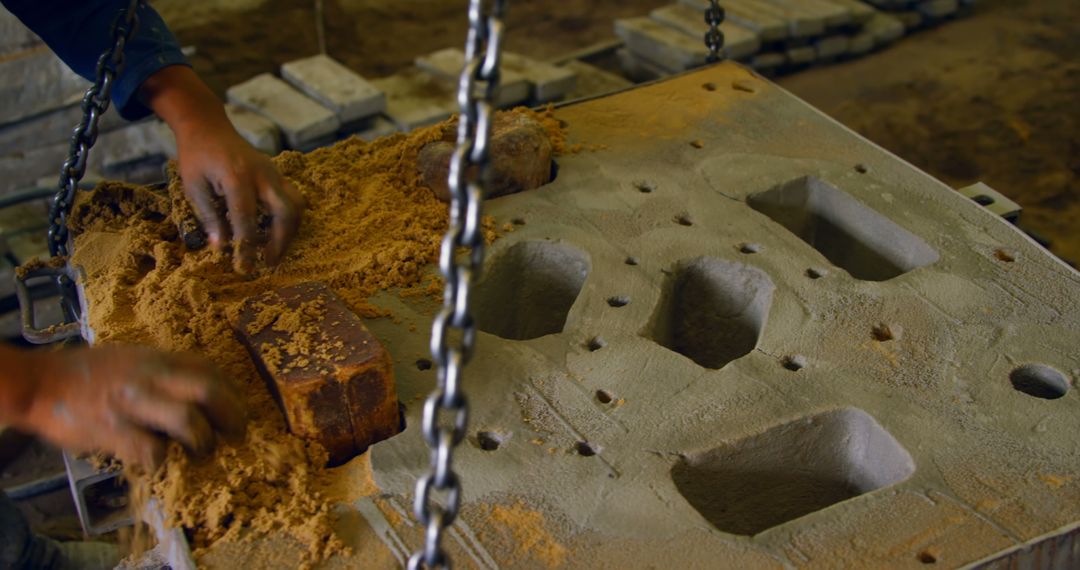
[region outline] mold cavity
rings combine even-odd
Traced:
[[[639,181],[634,183],[635,187],[639,192],[644,193],[652,193],[656,188],[654,184],[650,182],[644,181]]]
[[[868,167],[865,165],[860,163],[855,165],[854,170],[858,173],[862,174],[866,174],[868,171]]]
[[[516,217],[511,220],[511,223],[515,225],[522,226],[526,225],[526,221],[525,218],[521,217]]]
[[[995,258],[999,260],[1007,263],[1011,263],[1016,261],[1016,256],[1010,252],[1006,250],[1002,249],[997,249],[994,253]]]
[[[871,281],[884,281],[939,260],[939,254],[923,240],[835,187],[814,177],[808,176],[787,183],[768,191],[750,196],[747,201],[751,207],[773,219],[812,246],[833,263],[846,270],[855,278]]]
[[[819,279],[823,278],[828,275],[828,271],[824,269],[820,268],[811,268],[806,271],[807,276],[812,279]]]
[[[1019,391],[1031,396],[1044,399],[1057,399],[1066,395],[1070,388],[1069,381],[1063,373],[1049,366],[1041,364],[1028,364],[1013,370],[1010,375],[1010,380],[1014,388]]]
[[[510,340],[528,340],[563,331],[568,314],[583,286],[590,270],[589,257],[577,248],[565,244],[540,241],[524,241],[509,247],[493,260],[491,268],[477,285],[474,296],[476,322],[480,330]]]
[[[802,355],[794,355],[783,358],[783,365],[785,369],[796,372],[801,370],[807,366],[807,358]]]
[[[688,226],[693,226],[694,223],[692,217],[688,214],[681,214],[675,217],[676,222],[680,225],[690,227]]]
[[[594,456],[599,452],[599,448],[595,445],[586,441],[578,441],[575,445],[575,449],[578,454],[584,457],[590,457]]]
[[[635,266],[639,265],[640,262],[638,258],[634,257],[630,256],[632,257],[627,257],[625,261],[625,264],[631,266]]]
[[[508,438],[506,435],[491,431],[479,431],[476,436],[478,446],[483,450],[488,451],[496,451]]]
[[[696,455],[683,456],[671,471],[675,485],[684,498],[707,520],[720,531],[740,535],[753,535],[857,496],[900,483],[911,476],[915,469],[911,455],[865,411],[843,408],[777,426],[763,433]]]
[[[709,257],[700,257],[680,263],[669,279],[662,294],[661,301],[646,336],[665,347],[686,356],[705,368],[718,369],[750,352],[755,348],[765,325],[775,285],[762,270],[745,265]]]
[[[425,371],[429,370],[433,367],[433,363],[431,360],[422,358],[417,360],[415,364],[417,369],[421,371]]]
[[[920,563],[925,564],[934,564],[937,562],[937,558],[931,553],[927,551],[922,551],[924,552],[919,553],[917,557]]]
[[[626,296],[614,296],[607,299],[608,305],[615,308],[619,308],[628,305],[631,301],[630,297]]]
[[[740,245],[739,251],[744,254],[754,254],[758,253],[762,250],[762,246],[760,244],[752,243],[745,243]]]
[[[601,337],[597,336],[589,340],[587,344],[587,347],[590,352],[594,352],[599,350],[607,346],[606,341]]]
[[[609,404],[613,402],[614,398],[612,394],[604,390],[596,390],[596,397],[597,401],[603,404]]]

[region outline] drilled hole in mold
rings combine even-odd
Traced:
[[[612,394],[604,390],[596,390],[596,397],[597,401],[603,404],[609,404],[613,402],[614,398]]]
[[[1042,364],[1028,364],[1013,370],[1010,374],[1010,381],[1016,390],[1031,396],[1044,399],[1057,399],[1066,395],[1070,388],[1070,384],[1066,376],[1061,372],[1049,366]]]
[[[709,82],[708,82],[702,85],[704,90],[712,92],[717,91],[718,87],[715,83]]]
[[[594,352],[602,349],[607,346],[607,342],[601,337],[597,336],[590,339],[586,346],[590,352]]]
[[[933,554],[927,551],[923,551],[916,556],[920,563],[929,565],[930,564],[935,564],[937,561],[937,557]]]
[[[705,368],[718,369],[752,351],[756,345],[764,328],[775,288],[771,279],[762,270],[745,265],[709,257],[700,257],[680,263],[665,284],[660,304],[645,335],[662,346],[686,356]]]
[[[825,277],[828,275],[828,271],[824,269],[820,268],[811,268],[806,270],[806,274],[809,278],[814,279],[820,279]]]
[[[607,299],[608,305],[615,308],[619,308],[627,306],[631,301],[630,297],[626,296],[614,296]]]
[[[526,221],[525,218],[521,217],[516,217],[511,220],[511,223],[515,225],[522,226],[526,225]]]
[[[855,165],[854,170],[858,173],[862,174],[866,174],[869,170],[867,166],[863,164],[860,163]]]
[[[433,363],[431,360],[422,358],[417,360],[415,364],[417,369],[421,371],[426,371],[432,369]]]
[[[881,323],[871,328],[871,335],[874,340],[880,342],[886,342],[899,339],[902,333],[902,328],[898,325],[892,325],[885,323]]]
[[[587,457],[591,457],[597,455],[599,452],[599,448],[595,444],[585,441],[578,441],[575,445],[575,450],[580,456]]]
[[[842,409],[796,420],[700,454],[684,456],[672,469],[671,474],[678,491],[704,518],[721,531],[739,535],[753,535],[857,496],[900,483],[911,476],[915,469],[911,456],[887,431],[865,412],[855,409]]]
[[[995,200],[993,197],[985,195],[977,195],[972,198],[973,201],[982,206],[986,207],[994,204]]]
[[[744,254],[756,254],[761,252],[763,248],[760,244],[752,243],[744,243],[739,246],[739,251]]]
[[[794,180],[765,192],[749,196],[748,203],[752,208],[766,215],[805,241],[836,265],[848,271],[855,278],[871,281],[884,281],[939,260],[939,254],[923,240],[837,188],[814,177],[809,176]]]
[[[653,183],[645,181],[639,181],[634,183],[635,188],[642,193],[651,193],[655,191],[657,187]]]
[[[675,221],[680,225],[689,227],[694,225],[694,221],[690,215],[685,213],[676,216]]]
[[[995,258],[1003,262],[1012,263],[1016,261],[1016,256],[1012,253],[1004,249],[999,249],[994,252]]]
[[[635,266],[639,265],[640,262],[638,258],[634,257],[630,256],[632,257],[627,257],[625,261],[625,264],[631,266]]]
[[[481,431],[476,434],[477,445],[483,450],[488,451],[495,451],[510,438],[504,434],[492,431]]]
[[[561,332],[569,312],[581,291],[590,270],[590,261],[585,253],[570,245],[543,241],[525,241],[512,245],[493,260],[484,278],[476,287],[474,297],[476,322],[480,330],[510,340],[527,340]]]
[[[794,355],[783,358],[783,364],[784,368],[790,371],[796,372],[801,370],[807,366],[808,362],[806,357],[802,355]]]

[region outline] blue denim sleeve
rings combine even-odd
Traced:
[[[90,81],[94,79],[97,61],[101,54],[113,41],[111,34],[112,26],[120,12],[128,6],[128,0],[0,0],[3,5],[39,36],[75,72]],[[113,87],[112,100],[121,116],[130,121],[150,115],[151,111],[139,100],[138,91],[143,82],[160,69],[173,65],[189,65],[182,53],[177,41],[160,16],[152,7],[144,3],[139,11],[139,26],[134,36],[125,49],[125,68]]]

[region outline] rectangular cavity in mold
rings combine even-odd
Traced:
[[[939,254],[923,240],[832,185],[812,176],[806,176],[749,197],[748,204],[754,209],[770,217],[819,251],[835,265],[844,269],[857,279],[872,281],[884,281],[939,260]]]
[[[672,468],[671,475],[679,492],[701,515],[720,531],[740,535],[752,535],[852,498],[905,481],[915,472],[915,465],[910,455],[896,439],[870,416],[861,410],[849,408],[821,413],[776,426],[762,433],[695,455],[686,455]]]

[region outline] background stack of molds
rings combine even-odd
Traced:
[[[873,5],[856,0],[723,0],[726,18],[721,28],[725,37],[724,57],[747,64],[760,71],[780,71],[862,55],[897,41],[909,30],[948,18],[972,3],[953,0],[900,1],[874,0]],[[682,0],[675,4],[653,10],[648,16],[617,20],[614,29],[626,46],[617,53],[624,73],[636,81],[646,81],[704,65],[708,53],[703,40],[707,27],[703,17],[708,0]]]

